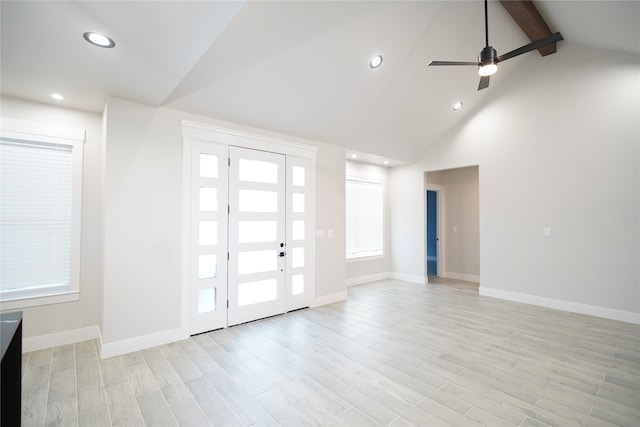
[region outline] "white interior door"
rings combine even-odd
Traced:
[[[227,326],[227,224],[228,180],[227,165],[228,159],[227,146],[199,141],[193,143],[191,161],[191,192],[190,283],[190,333],[195,334]]]
[[[229,147],[229,206],[228,321],[229,326],[286,312],[285,289],[287,248],[286,244],[285,155],[236,147]]]

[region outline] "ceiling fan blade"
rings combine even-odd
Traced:
[[[469,62],[449,61],[432,61],[427,65],[430,66],[453,66],[462,65],[467,66],[469,65],[478,66],[478,62]]]
[[[488,87],[489,85],[490,76],[481,76],[478,88],[478,91],[484,89]]]
[[[562,35],[558,32],[557,32],[543,38],[530,43],[512,51],[502,55],[497,58],[496,62],[500,62],[528,52],[534,50],[538,49],[544,46],[563,40]]]

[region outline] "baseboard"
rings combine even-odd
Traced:
[[[424,284],[428,283],[426,277],[422,276],[418,276],[392,272],[388,272],[384,273],[381,273],[356,277],[347,279],[346,285],[347,287],[388,279],[393,279],[405,281],[415,283]]]
[[[100,336],[100,332],[98,326],[93,326],[66,331],[50,334],[27,338],[23,338],[23,342],[22,349],[23,353],[59,346],[64,345],[71,344],[82,341],[99,338]]]
[[[401,273],[397,273],[395,272],[391,274],[391,278],[398,280],[406,281],[408,282],[422,284],[426,284],[427,280],[426,276],[422,276],[410,275]]]
[[[353,278],[347,279],[346,284],[347,287],[381,280],[388,279],[392,277],[392,273],[388,272],[384,273],[381,273],[369,275],[355,277]]]
[[[478,283],[480,282],[480,276],[478,275],[468,274],[462,273],[448,272],[444,271],[440,276],[446,278],[471,282]]]
[[[479,291],[480,295],[546,307],[571,312],[589,315],[604,318],[636,324],[640,324],[640,313],[632,312],[603,307],[549,298],[526,294],[518,293],[480,286]]]
[[[102,359],[142,350],[186,339],[190,336],[181,327],[150,334],[107,343],[101,341],[100,354]]]
[[[322,296],[316,297],[314,302],[311,307],[316,307],[346,300],[347,298],[347,294],[346,290],[341,292],[338,292]]]

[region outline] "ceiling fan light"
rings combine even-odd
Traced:
[[[497,51],[490,46],[486,46],[481,52],[479,56],[479,72],[480,76],[489,76],[494,74],[497,70]]]
[[[482,65],[481,65],[479,69],[479,75],[482,76],[490,76],[496,73],[497,69],[497,65],[494,63],[490,63]]]

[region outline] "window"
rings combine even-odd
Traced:
[[[79,284],[80,221],[84,130],[62,128],[3,118],[0,134],[0,300],[4,309],[26,307],[36,305],[77,300]]]
[[[383,182],[358,178],[347,178],[346,185],[346,258],[351,259],[383,255],[383,234],[384,230],[383,221]]]

